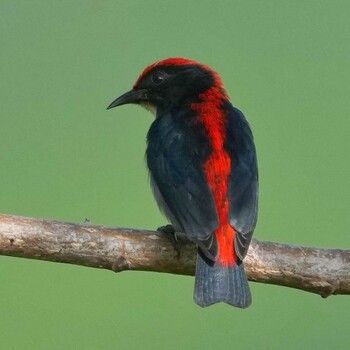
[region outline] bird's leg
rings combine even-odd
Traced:
[[[157,231],[159,231],[166,234],[169,238],[170,241],[176,250],[178,251],[179,247],[178,248],[179,244],[174,226],[170,224],[168,224],[157,228]]]
[[[180,255],[180,247],[182,242],[186,241],[186,240],[182,234],[177,232],[176,231],[173,225],[169,224],[157,228],[157,231],[159,231],[166,234],[168,236],[171,243],[174,249],[175,249],[179,258]]]

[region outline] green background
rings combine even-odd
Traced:
[[[255,236],[260,239],[314,246],[349,248],[349,140],[350,6],[348,1],[97,1],[20,1],[0,0],[0,213],[79,222],[88,217],[95,224],[153,229],[165,223],[152,197],[144,160],[145,136],[153,117],[149,113],[133,105],[106,112],[106,107],[115,98],[130,88],[145,66],[157,60],[173,56],[184,56],[209,64],[220,73],[234,104],[245,113],[254,131],[259,157],[261,189],[260,214]],[[348,348],[350,343],[350,297],[338,296],[322,299],[318,296],[282,287],[251,283],[254,300],[251,308],[243,311],[221,304],[203,310],[192,302],[193,277],[127,271],[117,275],[107,271],[68,265],[4,257],[0,257],[0,349],[311,349]]]

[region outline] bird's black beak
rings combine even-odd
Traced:
[[[147,90],[141,89],[138,90],[132,89],[119,97],[110,104],[107,108],[107,110],[112,108],[126,104],[138,104],[141,102],[147,101]]]

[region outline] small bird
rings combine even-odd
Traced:
[[[258,172],[256,152],[252,133],[249,124],[241,111],[232,106],[219,75],[208,66],[193,60],[178,57],[163,60],[148,66],[139,77],[131,90],[122,95],[111,103],[107,109],[126,104],[137,104],[144,107],[156,116],[148,132],[146,156],[152,189],[159,207],[170,221],[175,231],[183,234],[189,239],[195,242],[198,248],[195,280],[194,301],[203,308],[221,301],[240,308],[247,308],[251,303],[251,295],[243,263],[257,222],[258,202]]]

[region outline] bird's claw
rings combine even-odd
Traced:
[[[174,226],[173,226],[169,224],[157,228],[157,231],[164,233],[168,236],[171,243],[173,247],[177,253],[177,257],[181,256],[180,255],[180,246],[179,241],[180,241],[177,236]]]

